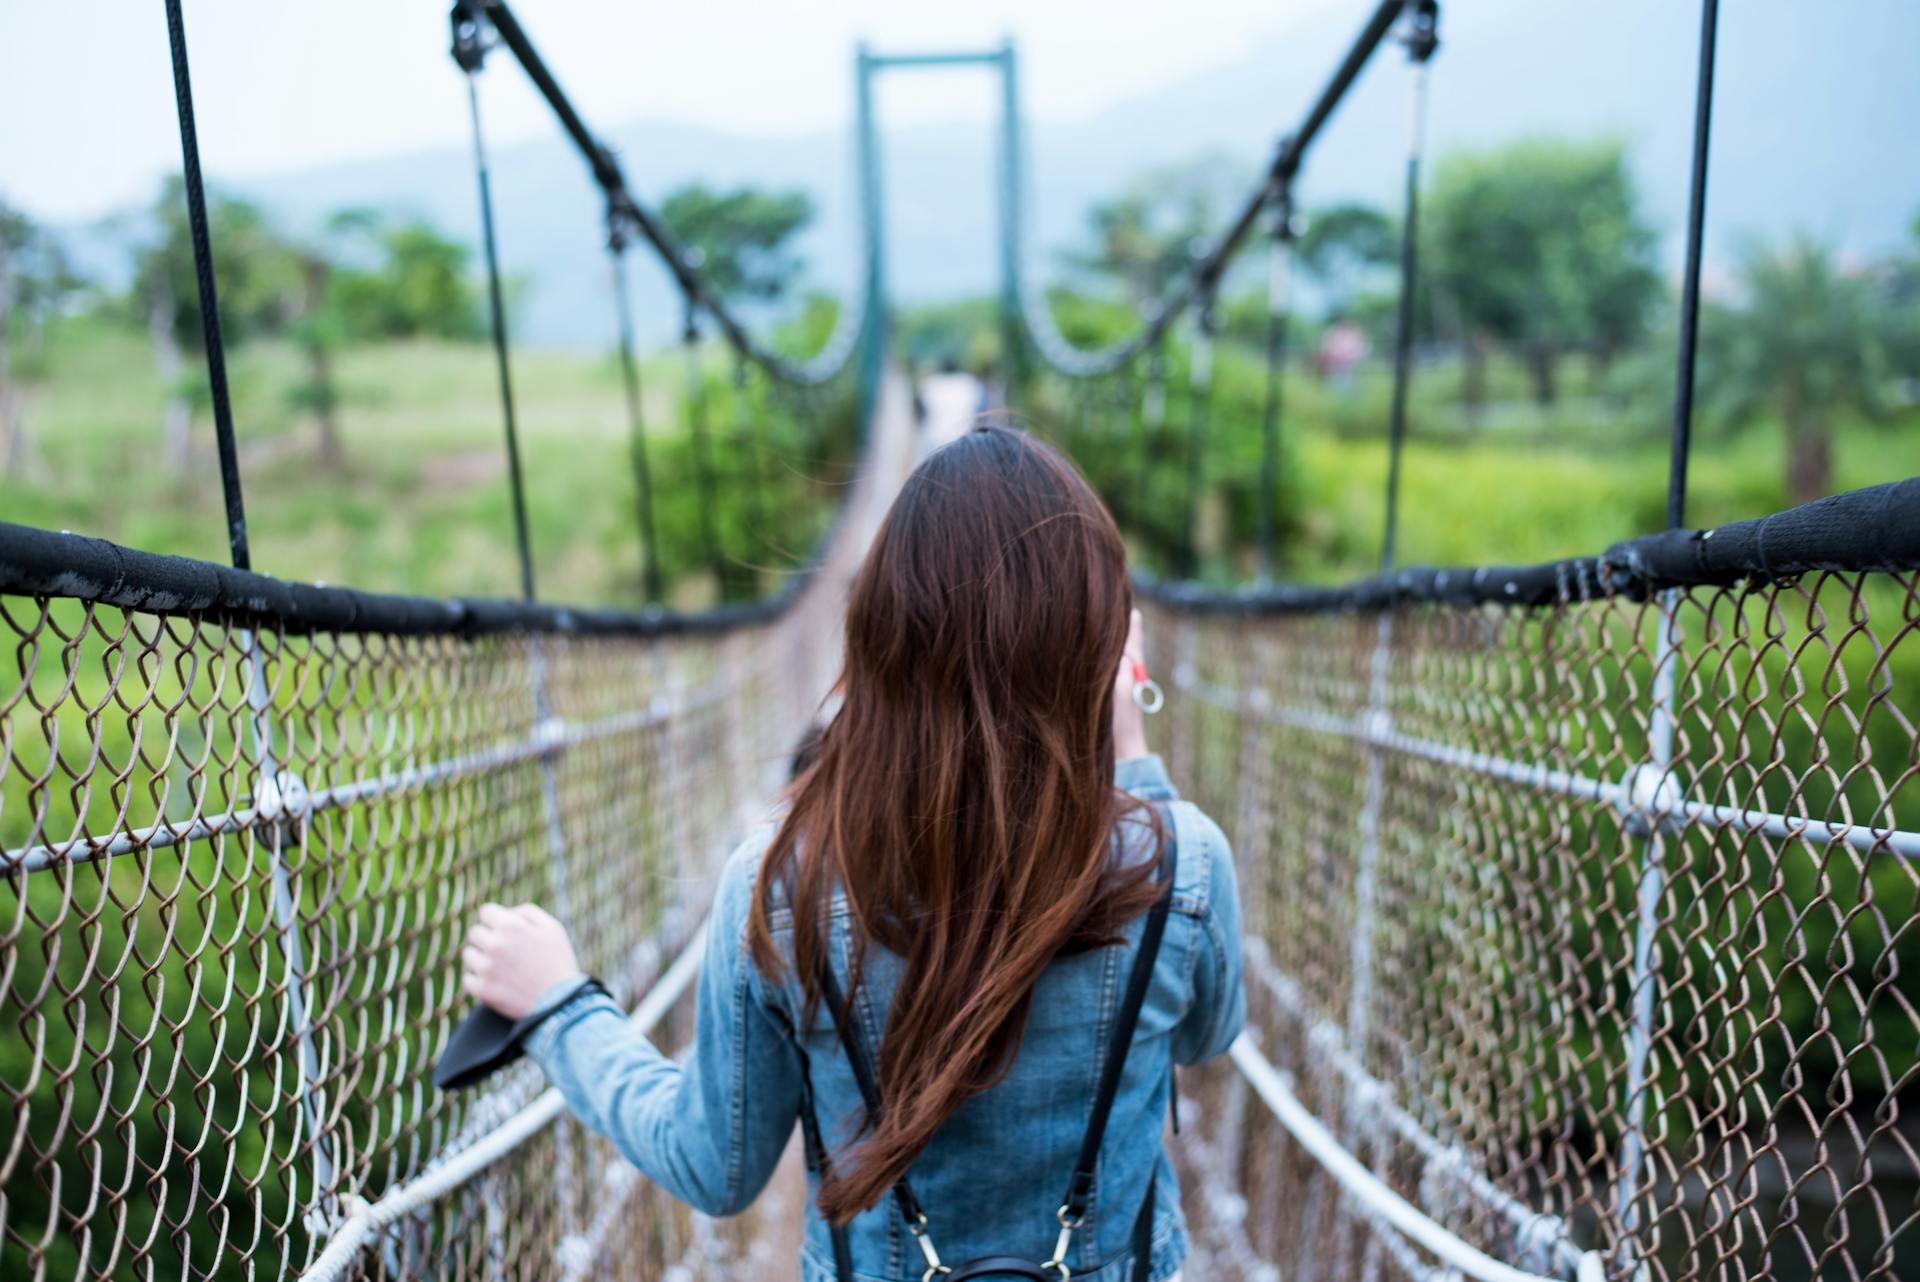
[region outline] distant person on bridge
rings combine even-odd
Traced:
[[[1107,510],[1069,461],[1025,433],[989,426],[932,453],[905,483],[854,582],[847,613],[843,701],[773,820],[736,850],[721,876],[699,982],[695,1049],[681,1068],[630,1027],[616,1003],[596,992],[560,1000],[583,980],[563,928],[538,908],[484,907],[463,956],[467,992],[512,1020],[541,1015],[526,1046],[576,1113],[672,1194],[709,1215],[744,1211],[766,1185],[799,1120],[813,1193],[799,1275],[805,1282],[993,1278],[1160,1282],[1176,1276],[1188,1247],[1176,1175],[1161,1142],[1178,1065],[1225,1053],[1244,1020],[1238,899],[1232,855],[1218,826],[1177,794],[1144,736],[1138,626],[1122,541]]]
[[[1322,337],[1317,354],[1316,366],[1319,377],[1344,393],[1352,391],[1356,369],[1370,355],[1370,343],[1364,330],[1347,316],[1337,316],[1328,325]]]

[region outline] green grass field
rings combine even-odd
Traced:
[[[1542,411],[1526,395],[1522,370],[1497,362],[1488,381],[1493,398],[1480,425],[1469,425],[1460,409],[1458,365],[1444,361],[1419,369],[1411,393],[1401,512],[1401,562],[1411,564],[1524,563],[1599,552],[1617,540],[1664,528],[1667,490],[1669,391],[1631,401],[1605,396],[1603,378],[1571,368],[1561,405]],[[1290,371],[1284,392],[1281,572],[1288,578],[1325,583],[1365,576],[1376,568],[1383,522],[1390,373],[1379,364],[1364,369],[1351,388],[1336,392],[1300,370]],[[1225,584],[1252,576],[1265,377],[1255,352],[1225,349],[1218,358],[1213,423],[1203,471],[1212,506],[1199,520],[1202,577]],[[1689,479],[1688,524],[1708,527],[1786,507],[1784,427],[1768,417],[1735,427],[1703,411],[1697,416]],[[1835,422],[1833,489],[1853,488],[1920,474],[1920,406],[1908,405],[1876,423],[1845,416]],[[1160,437],[1160,469],[1147,490],[1155,521],[1177,523],[1184,505],[1185,438],[1173,433]],[[1130,493],[1139,451],[1129,439],[1115,451],[1081,449],[1082,461],[1109,492]],[[1051,382],[1035,417],[1072,420],[1069,390]],[[1183,424],[1187,413],[1177,374],[1166,417]]]
[[[294,394],[302,376],[297,352],[283,344],[255,344],[239,351],[230,362],[254,567],[277,576],[431,595],[512,596],[519,590],[499,397],[490,347],[411,342],[350,349],[339,359],[340,419],[348,462],[338,471],[319,466],[317,428]],[[0,480],[0,512],[7,520],[97,535],[140,548],[224,561],[227,555],[211,413],[197,408],[188,468],[175,467],[162,442],[164,391],[145,335],[98,322],[67,323],[49,345],[45,373],[24,396],[33,459],[23,473]],[[626,402],[614,356],[529,350],[514,355],[513,375],[540,595],[557,602],[640,604],[641,559]],[[675,351],[644,362],[642,379],[664,529],[661,542],[690,540],[696,496],[685,472],[684,359]],[[719,359],[711,374],[711,429],[721,470],[740,468],[739,426]],[[818,471],[783,437],[754,453],[769,487]],[[733,531],[727,549],[742,562],[784,564],[784,544],[806,540],[783,537],[772,551]],[[682,575],[673,589],[674,603],[696,608],[713,598],[711,576]]]
[[[256,344],[238,351],[231,367],[255,567],[283,577],[438,595],[513,595],[518,587],[492,350],[484,345],[407,342],[349,349],[338,361],[346,468],[319,467],[315,424],[297,405],[299,354],[286,345]],[[1457,407],[1458,369],[1438,364],[1416,380],[1405,476],[1402,546],[1405,562],[1522,562],[1590,552],[1662,524],[1667,462],[1662,405],[1608,409],[1570,376],[1566,406],[1544,415],[1522,398],[1520,372],[1496,365],[1486,426],[1466,428]],[[102,319],[63,321],[22,400],[33,445],[29,468],[0,482],[0,514],[12,521],[103,536],[131,546],[222,561],[227,559],[210,414],[197,411],[189,468],[173,467],[162,442],[163,390],[145,334]],[[550,601],[638,604],[640,559],[625,401],[611,354],[523,350],[513,365],[540,593]],[[1290,576],[1326,582],[1370,572],[1377,554],[1385,468],[1386,370],[1370,368],[1350,391],[1340,395],[1297,373],[1289,379],[1285,425],[1289,538],[1282,557]],[[1691,524],[1717,524],[1783,506],[1784,445],[1779,424],[1761,420],[1734,431],[1703,421],[1692,464]],[[1260,371],[1251,352],[1223,354],[1207,481],[1244,529],[1258,469]],[[1836,489],[1920,474],[1920,412],[1910,407],[1884,423],[1839,422],[1834,453]],[[684,449],[684,367],[677,351],[650,358],[642,369],[648,420],[659,454]],[[736,414],[719,359],[714,360],[712,426],[722,469],[743,467]],[[686,473],[666,463],[660,481],[669,537],[687,543],[699,500]],[[768,548],[742,527],[732,488],[724,499],[729,552],[745,562],[779,564],[804,548]],[[809,464],[779,439],[751,456],[767,475],[793,481]],[[684,573],[668,593],[673,603],[694,608],[713,599],[711,576]],[[1207,577],[1227,581],[1251,568],[1216,535]],[[1026,407],[1039,428],[1074,411],[1051,385]],[[1162,508],[1175,502],[1180,454],[1164,459],[1154,492]],[[1127,469],[1124,442],[1092,470]],[[833,491],[807,487],[823,510]],[[1178,422],[1183,400],[1175,392],[1168,417]]]

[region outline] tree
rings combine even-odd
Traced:
[[[329,289],[345,331],[355,337],[473,339],[484,334],[478,287],[469,268],[469,247],[442,235],[431,223],[417,219],[391,223],[372,211],[355,209],[339,212],[329,221],[326,236],[330,258],[335,259]]]
[[[1330,205],[1309,216],[1294,251],[1301,270],[1315,282],[1324,296],[1329,313],[1345,312],[1357,287],[1397,261],[1400,248],[1397,221],[1376,207],[1355,202]]]
[[[1830,493],[1833,415],[1848,407],[1874,419],[1882,413],[1879,389],[1887,367],[1878,325],[1879,308],[1872,281],[1865,275],[1841,273],[1827,248],[1802,235],[1778,250],[1752,244],[1743,255],[1740,278],[1745,304],[1737,309],[1716,308],[1703,316],[1701,362],[1702,391],[1722,422],[1742,422],[1765,408],[1779,414],[1786,428],[1786,490],[1790,504],[1805,503]]]
[[[1093,247],[1066,255],[1068,266],[1082,273],[1119,286],[1123,295],[1138,307],[1157,301],[1173,281],[1192,265],[1196,251],[1203,249],[1217,228],[1228,188],[1236,188],[1237,171],[1222,158],[1212,157],[1149,173],[1119,195],[1092,207],[1088,215]]]
[[[1920,399],[1920,215],[1916,215],[1911,228],[1911,240],[1903,252],[1891,257],[1880,265],[1881,325],[1888,362],[1894,372],[1907,384],[1909,397]]]
[[[477,288],[468,271],[469,250],[419,219],[392,224],[370,209],[347,209],[333,214],[319,235],[291,246],[298,277],[290,332],[305,358],[306,377],[292,392],[296,407],[314,414],[322,464],[337,468],[346,461],[338,419],[340,397],[333,368],[339,349],[349,341],[384,338],[433,337],[466,340],[482,333]]]
[[[346,460],[338,419],[339,398],[334,369],[335,354],[347,337],[348,321],[335,287],[338,270],[328,241],[324,240],[295,248],[300,270],[300,290],[292,334],[306,361],[306,378],[292,390],[295,407],[311,410],[315,418],[320,463],[330,469],[338,470]],[[329,223],[329,232],[338,232],[343,222],[338,215]]]
[[[29,446],[25,417],[18,385],[20,372],[15,361],[15,338],[29,332],[42,339],[49,316],[80,284],[58,242],[23,213],[0,201],[0,435],[4,435],[4,457],[0,467],[8,477],[17,476],[27,465]]]
[[[805,265],[790,249],[789,240],[812,220],[815,206],[804,191],[764,191],[746,186],[724,194],[694,183],[671,192],[660,208],[661,216],[676,238],[700,255],[702,275],[721,298],[731,301],[773,302],[781,299]]]
[[[204,334],[191,237],[181,179],[169,178],[150,214],[155,233],[137,253],[132,298],[146,316],[158,368],[168,393],[164,432],[167,454],[177,471],[187,469],[192,405],[183,352],[204,354]],[[281,329],[289,319],[297,291],[297,262],[257,205],[237,198],[208,192],[208,220],[223,337],[235,346],[257,335]]]
[[[1607,361],[1642,332],[1662,289],[1655,261],[1657,239],[1639,212],[1639,199],[1619,142],[1534,139],[1478,152],[1455,152],[1439,164],[1427,196],[1423,274],[1435,295],[1446,298],[1470,342],[1483,337],[1506,346],[1526,359],[1540,404],[1555,401],[1557,360],[1570,349],[1588,349]]]

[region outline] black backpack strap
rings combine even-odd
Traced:
[[[787,1022],[788,1032],[794,1043],[801,1065],[800,1094],[800,1119],[803,1136],[803,1150],[806,1168],[816,1179],[824,1177],[828,1171],[829,1157],[817,1113],[811,1082],[811,1064],[805,1048],[805,1042],[791,1022]],[[848,1231],[844,1226],[829,1226],[837,1282],[853,1282],[853,1270]]]
[[[803,1145],[807,1169],[818,1178],[827,1174],[828,1154],[822,1135],[812,1093],[809,1073],[803,1058],[803,1072],[801,1088],[801,1122],[803,1133]],[[854,1282],[849,1237],[846,1227],[832,1224],[829,1228],[835,1268],[837,1282]]]
[[[1075,1227],[1083,1218],[1090,1198],[1104,1133],[1157,961],[1158,952],[1170,912],[1177,867],[1177,844],[1172,815],[1162,803],[1154,804],[1165,833],[1159,860],[1160,893],[1148,914],[1121,1007],[1111,1031],[1096,1096],[1073,1175],[1059,1215],[1063,1227]]]
[[[883,1107],[875,1070],[868,1056],[864,1040],[843,997],[829,957],[824,959],[818,976],[821,993],[840,1038],[870,1121],[877,1122]],[[904,1173],[894,1184],[892,1192],[910,1233],[923,1240],[928,1217]]]
[[[1150,1282],[1153,1229],[1156,1201],[1157,1161],[1149,1176],[1149,1186],[1136,1217],[1132,1237],[1132,1248],[1134,1263],[1131,1282]]]

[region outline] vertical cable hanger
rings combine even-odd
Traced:
[[[1718,0],[1703,0],[1697,76],[1685,266],[1683,278],[1666,524],[1670,530],[1684,525],[1696,369],[1700,290],[1717,26]]]
[[[1165,421],[1166,407],[1167,360],[1164,340],[1156,340],[1146,359],[1146,367],[1136,407],[1136,469],[1131,503],[1137,530],[1143,537],[1148,533],[1151,508],[1150,479],[1157,452],[1155,445]]]
[[[1406,173],[1401,253],[1401,278],[1396,321],[1385,520],[1380,564],[1382,573],[1392,572],[1398,561],[1398,511],[1407,417],[1417,280],[1418,187],[1424,141],[1429,62],[1439,43],[1437,32],[1438,0],[1408,0],[1405,11],[1408,25],[1404,40],[1413,69],[1412,104]]]
[[[1290,179],[1277,183],[1273,195],[1266,354],[1266,383],[1263,420],[1257,537],[1258,545],[1258,581],[1264,584],[1273,580],[1277,551],[1280,426],[1290,313],[1290,275],[1297,230]]]
[[[181,0],[167,0],[165,4],[183,164],[183,176],[205,350],[232,564],[239,569],[251,569],[250,555],[223,338],[212,259],[207,208],[199,156]]]
[[[653,487],[644,420],[643,402],[626,268],[626,253],[629,243],[622,213],[610,196],[607,211],[607,238],[616,308],[621,370],[629,417],[631,461],[635,478],[638,529],[642,553],[642,587],[647,604],[660,602],[662,589]]]
[[[733,444],[739,458],[744,480],[742,487],[749,552],[756,559],[748,565],[750,578],[761,555],[771,550],[773,542],[767,519],[762,477],[764,452],[758,430],[759,416],[755,413],[750,370],[745,357],[735,353],[730,386],[734,425]]]
[[[1650,1097],[1658,1091],[1653,1051],[1660,999],[1662,910],[1667,884],[1668,832],[1660,822],[1647,824],[1636,888],[1636,919],[1629,992],[1631,1001],[1623,1091],[1624,1122],[1613,1207],[1622,1233],[1615,1247],[1623,1276],[1633,1276],[1645,1248],[1640,1240],[1642,1187],[1650,1142],[1645,1121]],[[1671,530],[1684,523],[1696,359],[1700,279],[1719,0],[1702,0],[1691,167],[1686,264],[1683,278],[1666,523]],[[1686,751],[1678,711],[1683,636],[1678,617],[1683,590],[1668,588],[1657,598],[1659,626],[1647,727],[1646,760],[1636,767],[1635,776],[1649,782],[1656,798],[1677,785],[1673,762]],[[1677,850],[1685,835],[1672,839]]]
[[[1140,382],[1138,363],[1134,361],[1121,367],[1110,380],[1108,403],[1104,408],[1108,436],[1117,452],[1120,446],[1119,431],[1123,425],[1137,435],[1139,428],[1137,416]],[[1116,468],[1110,488],[1111,496],[1110,507],[1123,533],[1137,527],[1137,515],[1132,509],[1132,499],[1127,490],[1124,468]]]
[[[1183,520],[1176,571],[1180,578],[1193,578],[1198,570],[1198,519],[1212,404],[1214,348],[1218,325],[1217,312],[1217,280],[1210,278],[1203,283],[1203,290],[1197,305],[1189,369],[1189,424]]]
[[[489,292],[490,319],[500,387],[514,521],[523,598],[535,600],[535,582],[511,377],[508,335],[487,158],[478,101],[476,77],[488,52],[480,0],[456,0],[452,10],[452,56],[466,76],[473,147],[472,152],[477,182]]]
[[[698,491],[699,525],[703,548],[722,600],[728,597],[731,577],[716,523],[717,496],[713,461],[708,432],[708,411],[703,364],[701,358],[701,337],[696,300],[689,294],[685,299],[683,342],[688,380],[689,424]]]
[[[181,0],[165,0],[183,165],[183,176],[216,435],[231,561],[236,570],[252,569],[213,260],[204,182],[200,162]],[[287,1026],[294,1052],[295,1089],[303,1129],[301,1152],[311,1152],[315,1209],[332,1201],[340,1174],[336,1144],[328,1132],[325,1070],[315,1042],[313,1004],[302,940],[299,898],[286,850],[301,843],[302,826],[283,819],[265,829],[271,880],[271,916],[286,970]],[[232,642],[241,655],[251,745],[252,787],[256,807],[265,808],[269,796],[284,810],[288,796],[304,795],[304,789],[276,755],[274,739],[274,693],[268,673],[270,654],[255,626],[234,628]]]

